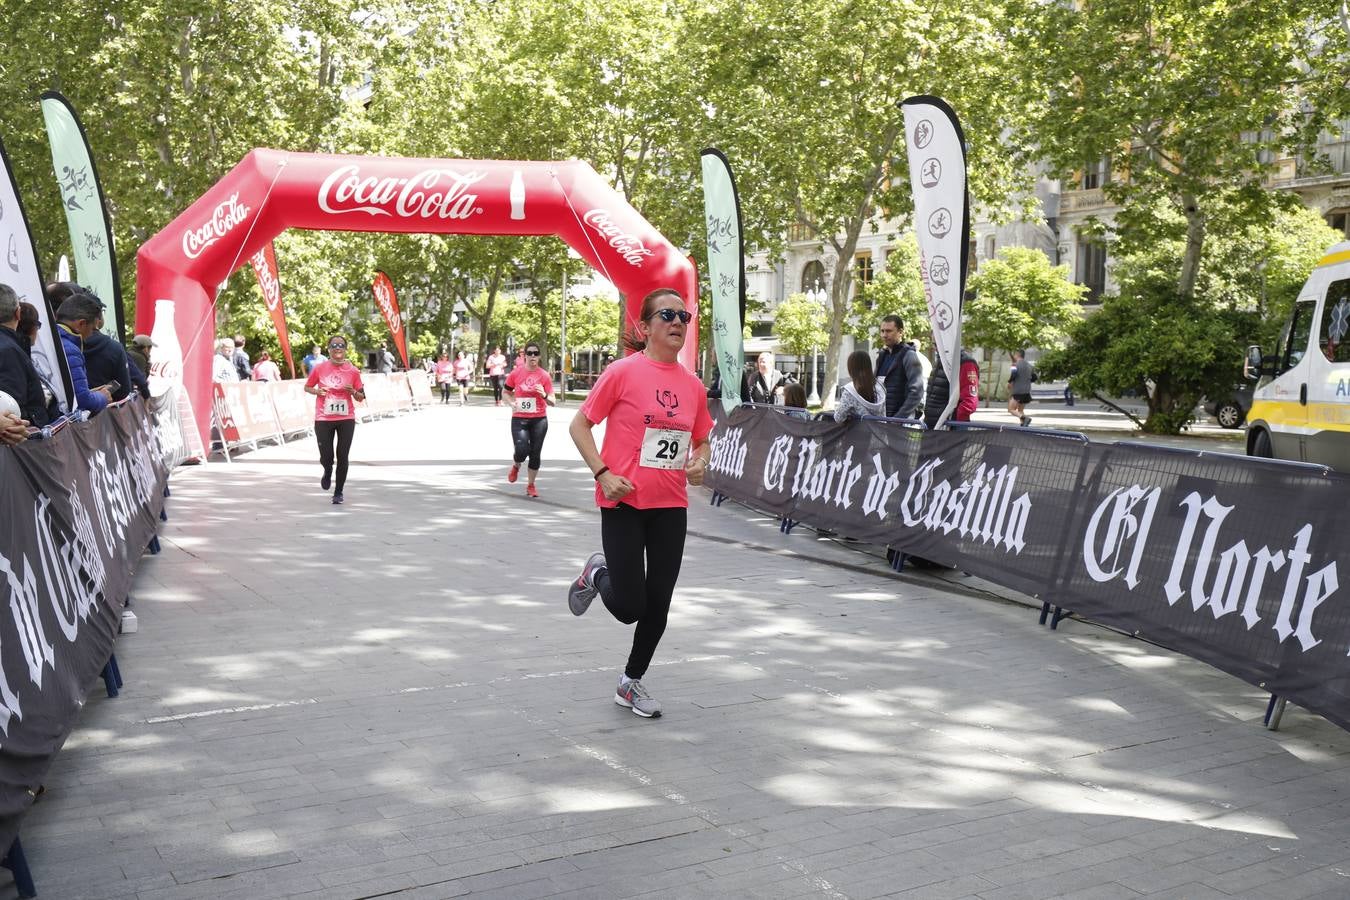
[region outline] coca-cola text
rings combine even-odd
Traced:
[[[182,248],[185,256],[191,259],[196,259],[210,246],[223,237],[249,215],[250,209],[238,201],[238,192],[219,203],[208,221],[200,227],[187,231],[182,237]]]
[[[361,176],[360,167],[354,164],[337,168],[321,184],[318,194],[318,205],[323,211],[334,214],[364,212],[368,214],[428,219],[466,219],[483,211],[477,204],[479,195],[467,192],[470,187],[485,177],[487,173],[482,171],[464,173],[442,168],[424,170],[408,178]]]
[[[654,256],[654,251],[645,247],[641,239],[634,235],[626,232],[612,220],[611,215],[606,209],[592,209],[583,216],[583,220],[606,240],[609,246],[613,249],[629,264],[640,268],[644,257]]]

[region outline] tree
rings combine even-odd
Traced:
[[[966,285],[976,296],[964,305],[963,341],[966,345],[1009,351],[1034,347],[1049,349],[1062,344],[1071,326],[1079,319],[1085,287],[1072,283],[1068,265],[1053,266],[1042,251],[1030,248],[1008,247],[1000,250],[994,259],[986,261]]]
[[[922,338],[927,342],[931,333],[926,296],[920,272],[918,243],[910,231],[887,253],[884,270],[870,284],[855,291],[846,330],[863,346],[870,347],[876,343],[880,321],[885,315],[898,314],[904,322],[908,336]]]
[[[799,359],[811,359],[814,351],[828,342],[827,314],[824,308],[817,302],[800,293],[791,295],[779,304],[774,312],[774,332],[780,344]],[[812,385],[818,392],[820,386]]]

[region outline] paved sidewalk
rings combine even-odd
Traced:
[[[611,700],[630,634],[597,605],[580,620],[566,611],[566,585],[599,538],[590,478],[565,435],[571,409],[553,415],[538,502],[503,482],[509,443],[503,409],[442,407],[358,427],[346,507],[328,505],[309,440],[174,474],[161,555],[144,559],[134,595],[142,630],[117,646],[126,689],[113,701],[96,691],[22,832],[43,898],[170,898],[727,897],[939,898],[1344,897],[1350,894],[1350,735],[1292,708],[1279,734],[1261,729],[1264,694],[1203,665],[1080,622],[1042,630],[1031,610],[984,594],[972,580],[891,574],[871,556],[802,529],[783,537],[771,520],[695,495],[685,564],[666,637],[647,681],[667,711],[661,720],[641,720]]]

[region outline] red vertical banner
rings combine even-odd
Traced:
[[[251,257],[250,261],[275,327],[288,367],[291,379],[296,378],[296,373],[289,341],[285,312],[280,290],[278,270],[273,243],[269,242]]]
[[[372,289],[376,304],[383,316],[397,347],[405,369],[410,365],[406,347],[406,337],[402,327],[401,315],[394,288],[391,281],[385,273],[377,271],[373,282]]]

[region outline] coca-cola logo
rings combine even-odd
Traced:
[[[466,219],[484,211],[478,204],[478,194],[468,192],[469,188],[487,176],[485,171],[462,172],[439,168],[424,170],[409,178],[361,176],[360,166],[352,164],[335,169],[321,184],[318,194],[318,205],[323,211],[334,214],[364,212],[368,214],[428,219]]]
[[[394,296],[390,285],[386,281],[380,280],[373,283],[373,292],[377,303],[393,335],[397,335],[401,330],[401,318],[397,310]]]
[[[209,220],[198,228],[187,231],[182,237],[182,250],[189,259],[196,259],[210,246],[222,238],[249,215],[250,209],[238,201],[237,191],[218,205]]]
[[[269,312],[275,312],[281,301],[279,282],[267,260],[265,248],[256,252],[251,259],[251,263],[254,269]]]
[[[643,259],[654,255],[654,251],[645,247],[641,239],[634,235],[626,232],[612,220],[610,212],[603,209],[592,209],[583,216],[583,220],[603,237],[609,245],[627,262],[636,267],[641,267]]]

